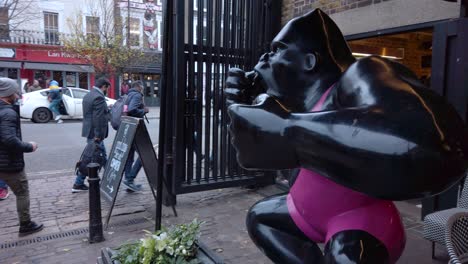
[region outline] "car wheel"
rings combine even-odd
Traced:
[[[43,107],[36,109],[33,113],[33,121],[37,123],[46,123],[50,121],[52,117],[52,113],[51,112],[48,108]]]

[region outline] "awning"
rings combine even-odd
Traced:
[[[78,72],[86,72],[90,73],[94,72],[94,66],[84,65],[63,64],[43,63],[39,63],[25,62],[24,67],[24,69],[46,70],[57,71]]]
[[[0,61],[0,68],[14,68],[18,69],[21,68],[21,62],[9,61]]]

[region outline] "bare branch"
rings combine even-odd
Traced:
[[[132,66],[137,63],[143,63],[151,56],[147,56],[139,49],[134,49],[123,45],[122,25],[120,16],[115,17],[114,8],[114,0],[88,0],[87,7],[88,14],[99,19],[99,23],[98,32],[85,32],[82,23],[84,15],[83,11],[79,12],[74,18],[67,21],[72,34],[71,36],[64,38],[65,49],[71,53],[81,57],[94,66],[98,74],[120,73],[126,67]]]

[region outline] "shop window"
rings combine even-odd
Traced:
[[[79,86],[77,87],[84,89],[89,89],[88,80],[88,73],[86,73],[80,72],[79,75]]]
[[[86,17],[86,34],[88,38],[93,38],[97,39],[99,36],[99,27],[100,21],[99,17],[87,16]]]
[[[44,22],[45,40],[46,44],[59,44],[59,36],[58,17],[58,13],[44,12]]]
[[[140,23],[140,19],[136,18],[130,18],[130,37],[129,35],[130,42],[130,46],[140,46]]]
[[[57,81],[59,83],[59,87],[63,87],[63,79],[62,72],[54,71],[52,77],[53,75],[53,80]]]
[[[74,72],[67,72],[66,75],[66,86],[69,87],[77,87],[76,78],[76,73]]]
[[[9,21],[8,8],[6,7],[0,7],[0,39],[5,40],[9,40]]]

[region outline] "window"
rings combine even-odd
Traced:
[[[86,33],[87,37],[95,37],[99,36],[99,27],[100,21],[99,17],[87,16],[86,17]]]
[[[58,13],[44,12],[44,22],[45,40],[46,44],[59,44],[59,38],[58,17]]]
[[[129,38],[130,42],[130,46],[140,46],[140,19],[136,18],[130,18],[130,34]]]
[[[89,91],[81,89],[73,89],[73,94],[75,99],[83,99],[85,95],[87,95]]]
[[[62,90],[61,88],[62,94],[67,96],[72,97],[70,89],[63,88]]]

